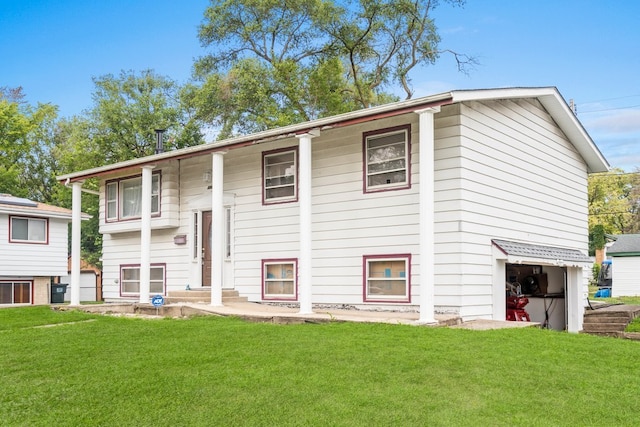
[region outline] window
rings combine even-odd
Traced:
[[[0,283],[0,304],[12,304],[31,303],[31,289],[32,285],[31,282],[10,282],[4,281]]]
[[[106,192],[106,219],[114,221],[140,218],[141,214],[142,186],[142,179],[140,175],[137,177],[127,178],[109,182],[106,183],[105,194]],[[154,173],[152,176],[151,212],[156,215],[160,213],[160,173]]]
[[[31,243],[48,244],[48,220],[40,218],[12,217],[10,219],[10,242],[25,243]]]
[[[410,188],[410,143],[409,139],[410,131],[410,125],[400,127],[364,133],[364,148],[365,192],[378,191],[390,189]]]
[[[140,265],[129,265],[127,266],[121,266],[120,273],[121,295],[139,295],[140,291]],[[153,264],[150,269],[150,293],[155,294],[164,294],[165,280],[165,265]]]
[[[297,300],[297,271],[296,260],[288,259],[290,260],[264,260],[262,269],[263,273],[263,299],[267,300],[271,299],[282,300]]]
[[[297,149],[289,149],[291,150],[264,153],[263,158],[263,203],[275,203],[293,201],[297,200]]]
[[[365,302],[410,302],[410,255],[371,256],[364,256],[364,271],[365,281],[364,298]]]

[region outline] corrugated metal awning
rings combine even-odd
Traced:
[[[582,252],[580,250],[547,246],[534,244],[495,239],[492,240],[493,245],[506,255],[508,262],[515,263],[539,263],[543,262],[547,264],[558,265],[579,265],[592,263],[592,260]]]

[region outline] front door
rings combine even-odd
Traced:
[[[202,216],[202,286],[211,286],[211,267],[212,253],[211,249],[212,243],[212,211],[203,211]]]

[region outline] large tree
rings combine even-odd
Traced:
[[[81,138],[82,143],[92,144],[92,154],[100,157],[93,166],[121,161],[153,154],[155,147],[155,129],[166,129],[165,146],[167,150],[200,144],[204,141],[199,125],[191,111],[183,102],[180,86],[169,78],[158,75],[153,70],[146,70],[137,74],[133,71],[123,72],[117,77],[110,74],[93,79],[95,87],[93,95],[94,107],[88,111],[87,122],[82,125],[88,134]]]
[[[589,175],[588,192],[590,251],[601,248],[604,244],[604,234],[617,234],[636,233],[640,232],[640,173],[626,173],[620,169],[614,169],[607,173]]]
[[[51,136],[54,130],[57,117],[57,107],[49,104],[38,104],[35,108],[22,101],[21,89],[9,90],[1,87],[0,94],[0,193],[7,193],[40,201],[46,201],[49,194],[55,183],[50,154],[52,145]]]
[[[254,131],[367,107],[397,99],[387,91],[393,86],[402,87],[407,98],[412,96],[410,73],[416,66],[434,63],[444,50],[439,48],[440,39],[431,14],[438,1],[408,0],[366,0],[337,2],[332,0],[212,0],[199,31],[200,42],[212,51],[195,63],[196,76],[203,81],[202,90],[193,92],[193,99],[203,117],[221,129],[220,136],[225,137],[237,132]],[[460,70],[473,63],[473,59],[448,50],[457,59]],[[448,0],[451,4],[460,5],[464,0]]]

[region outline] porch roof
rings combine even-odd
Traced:
[[[522,263],[537,262],[541,260],[548,264],[560,265],[573,264],[581,264],[592,263],[591,259],[579,250],[526,243],[505,240],[493,239],[492,241],[493,245],[506,255],[509,261],[513,263]]]

